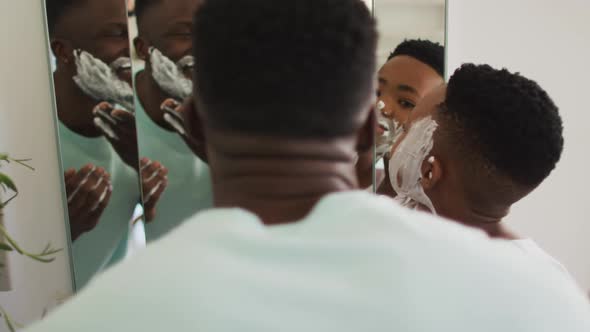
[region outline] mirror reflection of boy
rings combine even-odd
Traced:
[[[380,69],[378,73],[377,103],[376,107],[377,117],[376,142],[376,161],[373,157],[373,153],[360,155],[357,165],[357,171],[362,187],[371,185],[373,181],[373,169],[374,163],[383,160],[387,168],[388,159],[382,157],[386,156],[399,135],[401,126],[407,119],[409,115],[419,101],[429,92],[444,82],[444,66],[445,62],[444,47],[428,40],[413,39],[403,41],[392,51],[386,62]],[[376,180],[376,188],[379,193],[395,195],[391,192],[386,168],[384,175],[377,167]]]
[[[202,0],[177,0],[173,1],[155,0],[136,0],[135,9],[138,34],[134,41],[137,56],[145,62],[144,68],[138,68],[135,76],[136,98],[136,110],[140,155],[160,161],[167,168],[170,174],[167,189],[159,200],[154,222],[146,225],[145,230],[147,242],[153,241],[177,226],[184,220],[199,211],[212,207],[212,192],[209,168],[204,161],[196,157],[175,130],[174,126],[168,120],[162,107],[165,100],[172,99],[179,103],[192,93],[192,71],[194,64],[192,53],[192,15],[201,4]]]
[[[126,8],[120,0],[46,0],[50,42],[55,61],[54,83],[62,158],[65,171],[66,190],[73,251],[75,277],[78,288],[84,286],[89,279],[106,266],[115,262],[125,255],[125,247],[129,223],[139,199],[137,171],[139,167],[133,111],[133,90],[131,86],[131,66],[129,55]]]

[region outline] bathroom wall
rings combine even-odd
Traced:
[[[559,107],[564,120],[566,145],[562,160],[550,178],[528,197],[515,206],[507,222],[521,234],[532,238],[565,265],[586,291],[590,290],[590,206],[587,193],[590,182],[587,165],[590,161],[588,145],[590,141],[590,113],[587,98],[589,90],[590,61],[590,1],[578,0],[551,1],[547,0],[497,0],[493,1],[473,0],[449,0],[448,35],[448,68],[451,72],[463,62],[488,63],[496,67],[506,67],[535,80],[546,89]]]
[[[0,1],[0,21],[4,27],[0,31],[3,52],[0,64],[0,153],[7,153],[16,158],[32,158],[31,164],[36,170],[32,171],[13,164],[3,167],[2,171],[8,173],[17,184],[21,194],[4,211],[4,224],[14,238],[26,251],[41,252],[49,241],[56,248],[64,248],[53,263],[47,264],[40,263],[14,253],[9,253],[9,269],[1,272],[10,275],[13,291],[0,293],[0,304],[16,322],[25,325],[39,318],[47,311],[72,293],[72,282],[67,244],[62,195],[61,178],[58,157],[53,105],[50,89],[50,73],[41,0]],[[0,332],[8,331],[0,320]]]

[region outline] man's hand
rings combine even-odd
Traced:
[[[69,169],[64,173],[68,206],[68,211],[72,241],[75,241],[80,235],[93,229],[97,226],[101,216],[108,204],[112,193],[112,188],[110,180],[110,175],[102,168],[90,164],[77,171],[74,169]]]
[[[93,111],[95,125],[100,129],[111,144],[116,152],[127,165],[137,170],[139,166],[137,134],[135,118],[134,114],[124,110],[114,109],[112,105],[106,102],[102,102],[95,107]]]
[[[167,99],[162,103],[161,108],[164,112],[164,120],[174,128],[177,133],[181,136],[187,145],[193,152],[198,157],[206,163],[208,160],[206,150],[205,138],[203,132],[201,119],[198,114],[192,97],[189,97],[182,105],[173,99]]]
[[[145,221],[148,222],[152,221],[156,215],[156,209],[158,201],[168,184],[168,177],[167,179],[168,170],[157,161],[152,161],[147,158],[142,158],[140,162],[141,164],[140,168],[142,184],[143,200],[143,204]]]

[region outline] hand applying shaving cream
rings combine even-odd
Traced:
[[[200,119],[195,107],[192,97],[190,97],[182,104],[180,104],[173,99],[167,99],[162,103],[161,108],[165,113],[164,115],[164,119],[182,138],[195,155],[205,162],[207,161],[207,156],[205,146],[205,139],[202,132]]]
[[[157,204],[161,196],[165,190],[168,184],[168,169],[157,161],[153,161],[147,158],[142,158],[140,161],[140,169],[142,188],[144,213],[145,221],[148,222],[152,221],[156,216]]]
[[[152,47],[150,50],[150,60],[152,71],[152,75],[155,81],[161,89],[169,95],[179,100],[183,100],[191,95],[193,87],[192,81],[186,77],[185,72],[190,72],[194,66],[194,57],[188,55],[182,58],[176,63],[164,55],[157,49]]]
[[[116,109],[110,104],[106,102],[102,102],[95,107],[93,111],[95,126],[100,129],[111,144],[116,152],[126,164],[137,170],[139,162],[138,157],[137,139],[135,117],[132,113],[120,109]]]

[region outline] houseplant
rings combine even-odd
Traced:
[[[54,249],[49,242],[40,253],[33,253],[22,248],[18,243],[8,232],[3,223],[3,212],[7,205],[17,197],[19,193],[18,189],[15,183],[9,176],[4,173],[0,172],[0,280],[8,282],[9,278],[2,278],[2,275],[5,271],[6,254],[13,252],[42,263],[50,263],[55,260],[56,256],[62,249]],[[25,159],[15,159],[4,153],[0,153],[0,169],[7,164],[13,163],[24,167],[34,171],[34,168],[27,163],[31,160]],[[14,332],[16,324],[10,318],[2,306],[0,304],[0,316],[4,321],[9,331]],[[11,289],[8,283],[2,287]],[[1,198],[6,195],[7,199]]]

